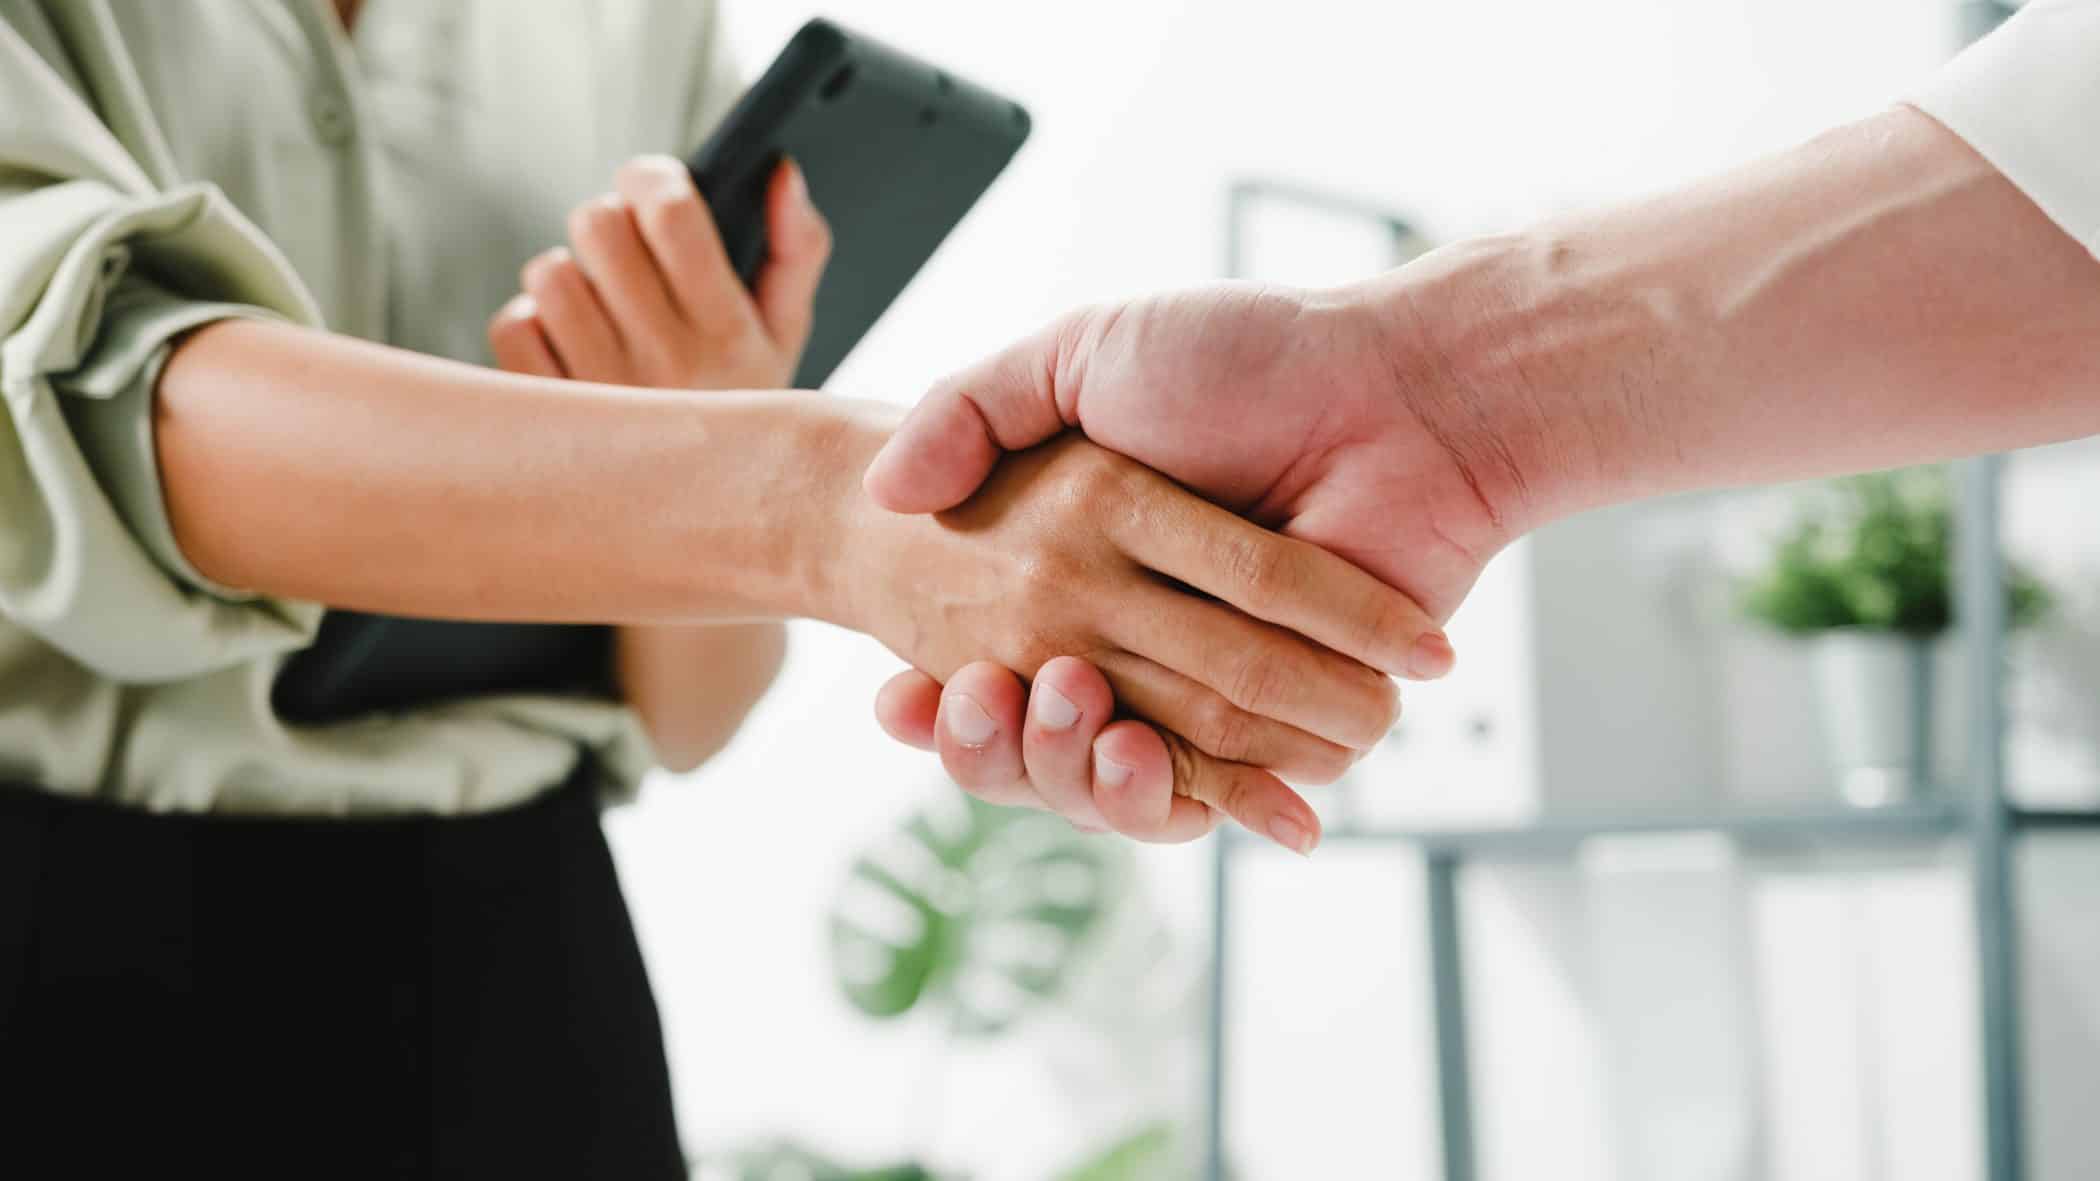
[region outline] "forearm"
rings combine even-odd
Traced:
[[[620,628],[615,641],[616,671],[622,695],[642,719],[660,761],[675,772],[694,769],[725,746],[778,675],[786,651],[786,629],[777,623],[705,626],[639,625]]]
[[[1602,503],[1695,488],[1801,478],[1957,457],[2100,432],[2100,265],[1966,145],[1923,114],[1901,107],[1686,190],[1433,255],[1365,288],[1396,332],[1435,360],[1401,372],[1482,487],[1520,527]]]
[[[176,348],[157,388],[156,440],[170,519],[183,554],[212,580],[258,592],[388,613],[459,618],[639,623],[832,615],[833,553],[858,466],[884,432],[868,408],[783,393],[708,397],[516,376],[285,326],[231,321],[202,330]]]

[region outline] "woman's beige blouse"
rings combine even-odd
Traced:
[[[367,0],[352,43],[325,0],[0,0],[0,603],[0,779],[159,809],[318,814],[478,811],[521,801],[562,780],[585,749],[630,787],[649,761],[632,713],[614,704],[541,697],[488,698],[323,727],[295,728],[272,715],[269,686],[281,662],[313,638],[321,609],[211,585],[182,559],[165,518],[152,443],[151,391],[172,336],[225,316],[270,316],[485,364],[484,326],[530,255],[561,240],[566,209],[608,185],[615,165],[635,152],[688,150],[736,96],[709,1],[692,0]]]

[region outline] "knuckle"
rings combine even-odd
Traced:
[[[521,321],[500,315],[488,323],[486,337],[493,352],[501,356],[512,352],[524,339],[525,324]]]
[[[1208,789],[1208,798],[1203,801],[1210,804],[1215,810],[1237,818],[1245,815],[1252,800],[1248,781],[1244,776],[1230,773],[1222,773],[1215,776]]]
[[[645,228],[659,234],[672,235],[690,234],[698,230],[699,220],[706,217],[698,195],[690,186],[658,183],[646,187],[633,200],[633,215]]]
[[[1392,659],[1404,656],[1423,630],[1424,616],[1398,592],[1374,594],[1372,601],[1360,615],[1359,624],[1363,631],[1361,641],[1366,652],[1374,654],[1381,659]]]
[[[1216,758],[1230,762],[1246,761],[1253,753],[1257,721],[1244,710],[1222,698],[1207,695],[1198,709],[1194,732],[1188,736],[1199,747]]]
[[[1099,446],[1069,446],[1057,463],[1056,491],[1052,500],[1058,512],[1069,519],[1099,526],[1110,513],[1128,515],[1142,512],[1132,486],[1133,481],[1124,461]]]
[[[515,299],[508,302],[491,317],[487,324],[487,331],[491,340],[503,339],[508,340],[516,338],[529,328],[533,313],[525,300]]]
[[[627,216],[625,206],[615,197],[608,196],[587,201],[570,211],[567,220],[567,229],[571,240],[579,245],[597,245],[609,241],[620,229]]]
[[[1204,780],[1202,761],[1186,742],[1168,740],[1166,744],[1170,766],[1174,794],[1204,800],[1210,786]]]
[[[1377,671],[1343,658],[1326,658],[1323,663],[1332,666],[1332,700],[1346,703],[1349,732],[1342,738],[1351,746],[1371,746],[1383,739],[1397,721],[1399,712],[1400,690],[1392,679]]]
[[[1249,711],[1264,712],[1276,703],[1278,696],[1288,679],[1283,660],[1264,645],[1254,644],[1239,647],[1233,656],[1219,687],[1232,704]]]
[[[1091,511],[1098,511],[1099,504],[1110,498],[1120,498],[1130,488],[1131,478],[1128,463],[1114,453],[1099,447],[1088,447],[1076,451],[1082,458],[1075,471],[1075,490],[1088,499],[1087,508]]]
[[[542,273],[549,262],[552,252],[545,251],[531,257],[520,267],[518,281],[520,289],[529,293],[541,284]]]
[[[673,186],[689,182],[682,163],[669,156],[657,152],[630,157],[615,170],[615,187],[624,194],[632,194],[666,186]]]
[[[521,286],[538,299],[548,293],[564,294],[571,290],[571,284],[580,278],[572,256],[566,249],[556,248],[537,255],[527,263],[520,276]]]
[[[1226,545],[1222,559],[1230,577],[1249,606],[1258,610],[1277,603],[1289,593],[1291,580],[1290,558],[1286,550],[1265,538],[1236,538]]]
[[[1064,554],[1046,549],[1023,554],[1015,561],[1013,591],[1015,604],[1025,616],[1031,619],[1047,619],[1061,613],[1076,591],[1079,580],[1076,564]]]

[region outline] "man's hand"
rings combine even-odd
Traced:
[[[1456,399],[1431,400],[1440,378],[1432,353],[1403,343],[1415,326],[1391,317],[1392,301],[1368,290],[1326,296],[1236,284],[1078,312],[1031,339],[939,385],[915,410],[867,474],[866,487],[880,504],[905,513],[940,510],[968,495],[1005,451],[1025,448],[1073,428],[1256,521],[1339,554],[1414,597],[1439,621],[1449,617],[1489,557],[1523,528],[1531,508],[1522,472],[1500,446],[1475,446],[1481,424],[1467,419]],[[1024,777],[1044,800],[1082,825],[1095,816],[1121,831],[1158,810],[1181,785],[1157,734],[1124,722],[1107,727],[1115,704],[1097,672],[1072,660],[1049,667],[1036,679],[1034,702],[1013,674],[992,664],[971,665],[952,679],[975,702],[995,701],[996,756],[955,757],[939,684],[917,672],[899,675],[880,694],[877,716],[894,737],[942,753],[950,774],[972,791],[995,792]],[[1447,640],[1430,631],[1395,671],[1423,679],[1442,676],[1455,659]]]
[[[938,385],[914,410],[866,475],[866,488],[880,505],[901,512],[932,512],[960,502],[984,479],[1002,452],[1029,447],[1069,428],[1160,471],[1235,512],[1336,553],[1411,595],[1437,618],[1449,617],[1489,556],[1519,531],[1526,495],[1523,476],[1500,447],[1473,444],[1480,429],[1454,395],[1432,400],[1438,377],[1434,355],[1401,343],[1410,326],[1392,322],[1390,301],[1244,285],[1224,285],[1077,312],[1036,336]],[[1442,674],[1452,658],[1440,638],[1432,638],[1406,672],[1427,678]]]

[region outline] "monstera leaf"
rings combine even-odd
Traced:
[[[1145,1125],[1105,1148],[1097,1151],[1084,1161],[1057,1174],[1053,1181],[1152,1181],[1186,1175],[1176,1156],[1177,1132],[1172,1124],[1163,1121]]]
[[[842,990],[856,1007],[874,1017],[895,1017],[926,1003],[943,1007],[957,1032],[987,1036],[1009,1027],[1033,1005],[1058,993],[1106,908],[1125,864],[1111,843],[1089,839],[1047,813],[993,807],[956,792],[921,810],[856,860],[830,924],[834,959]]]
[[[759,1145],[731,1153],[717,1161],[702,1160],[694,1181],[938,1181],[937,1175],[916,1164],[904,1164],[872,1169],[852,1169],[838,1164],[800,1145],[785,1142]]]

